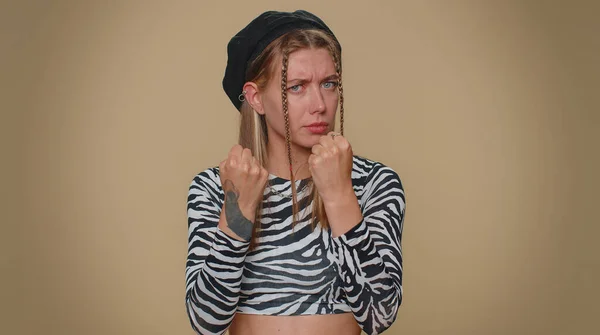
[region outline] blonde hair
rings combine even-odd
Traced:
[[[292,193],[292,200],[293,226],[297,223],[298,208],[297,193],[294,174],[292,170],[291,145],[287,96],[287,74],[289,54],[300,49],[327,49],[332,57],[338,79],[338,84],[340,116],[340,134],[344,134],[343,124],[344,120],[343,94],[341,62],[341,48],[338,42],[330,35],[320,30],[309,29],[307,30],[296,30],[283,35],[272,42],[265,49],[249,66],[246,77],[246,81],[252,81],[261,89],[265,89],[277,69],[281,69],[281,85],[282,103],[285,125],[286,148],[290,167],[290,177]],[[268,159],[267,148],[268,138],[265,117],[254,111],[248,102],[244,101],[241,106],[240,119],[239,144],[251,150],[253,155],[263,167],[266,167]],[[318,220],[324,229],[329,227],[323,202],[316,189],[310,182],[311,195],[304,200],[313,202],[312,223],[313,230]],[[255,224],[252,235],[251,244],[251,250],[257,245],[257,237],[260,232],[260,224]],[[256,209],[256,222],[260,222],[262,207],[262,201]],[[275,65],[277,57],[281,57],[281,66]]]

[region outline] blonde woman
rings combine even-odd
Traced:
[[[191,183],[187,204],[189,241],[186,269],[186,307],[193,329],[199,334],[223,334],[228,328],[231,335],[250,334],[299,334],[358,335],[362,330],[368,334],[381,334],[395,321],[402,298],[402,260],[401,241],[405,208],[404,190],[396,172],[382,164],[353,154],[351,146],[343,134],[344,119],[341,47],[335,36],[322,20],[307,11],[264,12],[231,39],[228,45],[228,60],[223,81],[224,90],[241,115],[239,141],[220,164],[198,174]],[[334,132],[338,107],[340,114],[340,133]]]

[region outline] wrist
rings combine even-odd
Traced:
[[[325,208],[329,207],[333,208],[340,207],[344,207],[353,204],[357,204],[358,200],[354,191],[351,186],[343,190],[337,192],[328,197],[327,198],[323,197],[323,201]]]
[[[350,193],[335,199],[334,201],[324,202],[324,206],[328,219],[332,235],[335,238],[344,234],[363,220],[363,215],[356,195],[352,191],[351,195]]]
[[[253,223],[254,223],[256,214],[256,205],[241,206],[240,204],[240,210],[243,216],[247,219]]]

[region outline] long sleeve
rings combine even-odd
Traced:
[[[333,238],[331,246],[348,303],[359,325],[369,335],[379,334],[389,328],[396,318],[403,294],[402,285],[402,255],[401,244],[405,207],[404,189],[398,176],[392,169],[376,163],[366,180],[363,194],[359,201],[363,215],[363,220],[343,235]]]
[[[218,183],[219,177],[216,169],[208,169],[195,177],[190,186],[187,205],[188,219],[188,253],[186,267],[186,308],[193,329],[199,334],[223,334],[231,323],[238,305],[244,261],[249,248],[249,242],[242,242],[230,237],[217,227],[219,221],[223,200],[223,193]]]

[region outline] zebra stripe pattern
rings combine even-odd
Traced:
[[[304,200],[310,192],[299,193],[298,199],[300,204],[299,221],[292,229],[292,200],[279,195],[291,193],[291,181],[269,175],[271,186],[265,188],[258,246],[249,252],[249,242],[241,242],[230,237],[217,228],[224,200],[218,168],[210,168],[197,175],[190,185],[187,205],[188,215],[188,254],[186,266],[186,306],[192,327],[199,334],[223,334],[237,313],[276,315],[303,315],[351,313],[366,334],[378,334],[389,328],[396,318],[402,299],[402,258],[401,243],[406,202],[402,185],[397,173],[383,164],[355,155],[353,159],[352,182],[364,219],[343,235],[333,238],[329,230],[318,224],[313,230],[310,223],[312,205]],[[296,186],[301,190],[308,180],[298,180]]]

